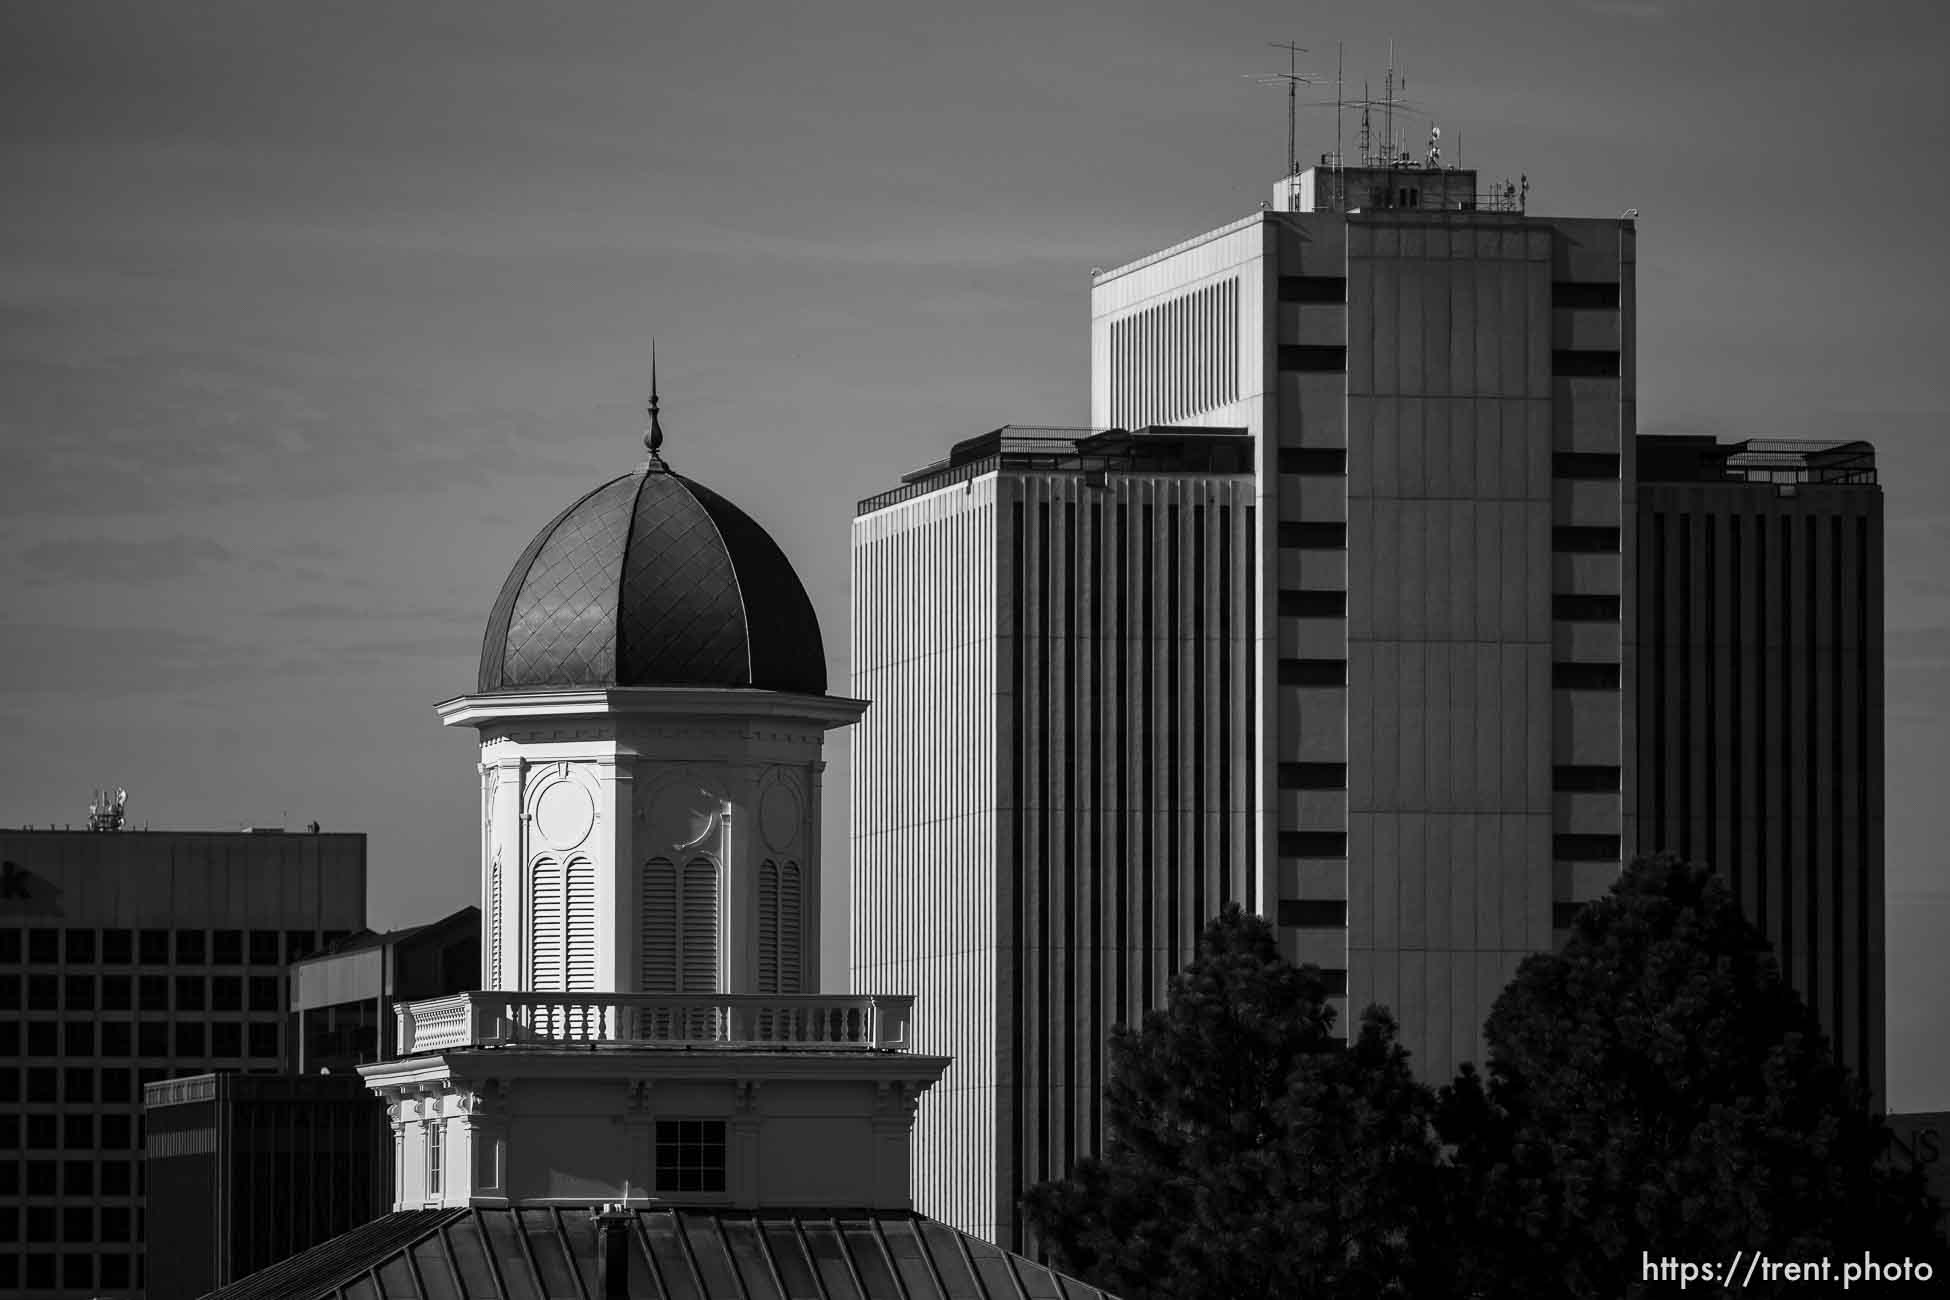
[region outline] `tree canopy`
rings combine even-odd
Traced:
[[[1467,1067],[1443,1093],[1439,1126],[1454,1148],[1468,1214],[1461,1261],[1473,1292],[1605,1297],[1666,1294],[1674,1283],[1644,1279],[1644,1257],[1729,1262],[1737,1251],[1766,1251],[1774,1259],[1940,1256],[1936,1209],[1914,1170],[1897,1172],[1882,1160],[1888,1136],[1860,1083],[1836,1063],[1812,1013],[1783,979],[1767,942],[1712,870],[1665,854],[1631,863],[1608,896],[1583,908],[1562,951],[1527,958],[1486,1022],[1487,1077]]]
[[[1207,925],[1194,960],[1173,980],[1166,1007],[1151,1012],[1137,1030],[1113,1034],[1104,1156],[1082,1162],[1071,1178],[1032,1189],[1023,1204],[1029,1222],[1059,1265],[1130,1300],[1227,1300],[1266,1295],[1378,1296],[1428,1262],[1410,1233],[1419,1217],[1434,1210],[1433,1094],[1414,1080],[1387,1014],[1371,1009],[1349,1046],[1332,1035],[1334,1016],[1317,969],[1292,965],[1280,956],[1269,925],[1234,906]]]

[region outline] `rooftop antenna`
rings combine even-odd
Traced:
[[[1344,167],[1342,134],[1343,104],[1344,42],[1337,42],[1336,101],[1336,138],[1335,165],[1337,169]]]
[[[1288,95],[1287,177],[1298,173],[1296,135],[1296,91],[1299,84],[1312,84],[1312,78],[1297,72],[1297,54],[1309,51],[1293,42],[1267,42],[1270,47],[1286,50],[1289,54],[1289,71],[1283,75],[1279,73],[1260,75],[1253,78],[1260,85],[1286,84]]]
[[[1393,165],[1398,152],[1393,127],[1394,86],[1395,76],[1395,46],[1391,38],[1389,49],[1389,60],[1385,84],[1385,102],[1384,135],[1389,153],[1389,165]]]
[[[1368,84],[1364,81],[1364,91],[1361,103],[1362,110],[1360,130],[1360,149],[1363,166],[1371,165],[1371,140],[1370,101]]]

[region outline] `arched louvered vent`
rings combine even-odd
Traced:
[[[801,879],[799,865],[791,861],[782,865],[768,859],[761,864],[758,879],[758,990],[763,994],[792,994],[801,991],[802,946]]]
[[[800,866],[790,860],[782,867],[779,892],[779,982],[778,993],[796,994],[802,991],[802,975],[803,959],[801,942],[804,926]]]
[[[700,857],[685,864],[682,886],[682,949],[680,969],[684,993],[717,992],[719,909],[717,866],[711,860]]]
[[[595,869],[592,860],[584,856],[571,858],[567,866],[566,893],[566,950],[564,956],[564,988],[572,992],[593,992],[596,988],[596,922]]]
[[[680,873],[669,859],[655,858],[645,865],[640,923],[640,988],[645,993],[705,994],[718,992],[718,950],[719,908],[718,867],[711,859],[699,857],[687,862]]]
[[[779,915],[780,870],[777,863],[768,859],[761,863],[758,876],[758,992],[768,994],[779,993]]]
[[[488,883],[488,986],[491,991],[502,990],[502,927],[503,905],[501,890],[501,864],[498,850],[491,859]]]
[[[647,863],[644,868],[640,919],[639,986],[643,993],[678,993],[678,955],[679,911],[678,880],[674,862],[658,857]]]
[[[556,859],[544,856],[536,859],[532,865],[529,916],[529,989],[550,992],[564,991],[565,885],[562,864]]]

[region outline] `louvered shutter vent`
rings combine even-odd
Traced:
[[[535,991],[550,992],[563,991],[564,887],[562,867],[559,861],[543,856],[534,862],[531,874],[532,889],[529,987]]]
[[[779,983],[776,992],[795,995],[802,991],[802,953],[801,940],[804,924],[801,900],[801,871],[797,862],[788,862],[782,867],[779,891],[778,954]]]
[[[716,865],[708,859],[698,858],[687,863],[684,869],[682,907],[681,991],[687,993],[714,994],[717,990],[718,881]]]
[[[640,989],[646,993],[678,993],[678,906],[677,873],[672,861],[658,857],[645,864],[640,925]]]
[[[758,969],[759,992],[767,994],[780,993],[779,935],[780,871],[775,861],[767,860],[760,865],[758,881]]]

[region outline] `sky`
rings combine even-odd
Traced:
[[[1592,217],[1639,209],[1640,431],[1872,440],[1886,494],[1890,1103],[1899,1110],[1950,1109],[1950,879],[1936,818],[1950,765],[1950,401],[1946,118],[1939,71],[1950,23],[1932,4],[1716,0],[1540,0],[1453,4],[800,4],[232,3],[0,2],[0,825],[80,824],[94,787],[126,786],[132,822],[161,829],[320,824],[369,833],[373,925],[414,924],[474,900],[478,879],[474,734],[439,727],[431,706],[471,689],[486,611],[527,539],[578,493],[638,463],[651,338],[659,351],[668,460],[758,518],[793,559],[822,617],[831,679],[846,681],[847,530],[856,500],[999,424],[1087,424],[1089,275],[1245,215],[1269,197],[1286,155],[1285,97],[1253,80],[1286,64],[1268,42],[1298,41],[1330,104],[1337,47],[1353,94],[1380,85],[1394,41],[1417,136],[1432,118],[1486,179],[1528,175],[1532,211]],[[827,747],[827,986],[843,981],[844,742]],[[1302,111],[1300,157],[1334,147],[1332,107]]]

